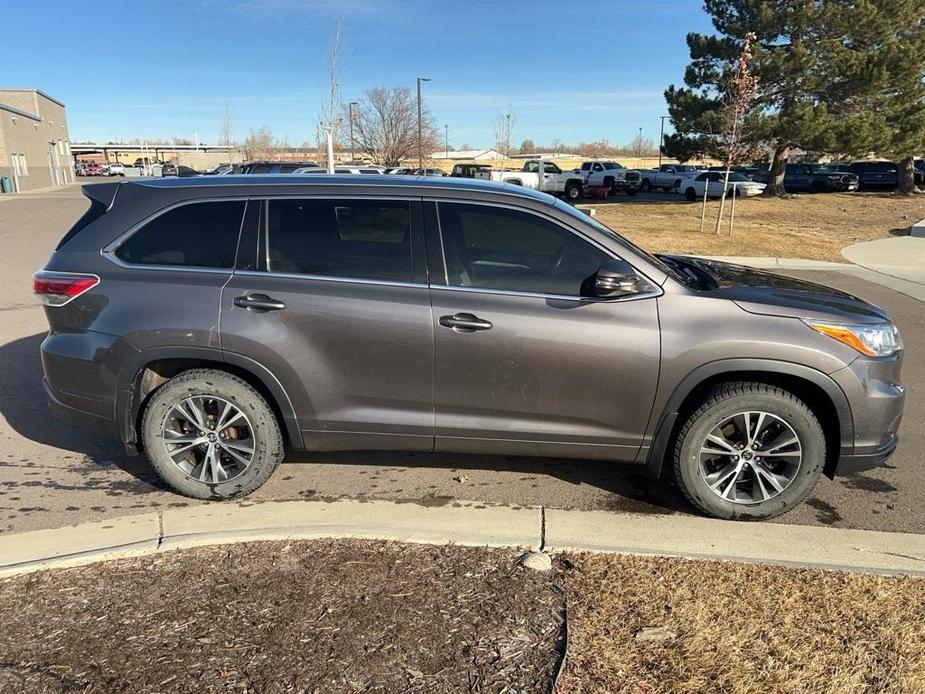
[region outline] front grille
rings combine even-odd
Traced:
[[[626,181],[638,181],[640,178],[640,174],[637,172],[627,172],[625,178]]]

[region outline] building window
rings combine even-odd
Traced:
[[[20,177],[28,176],[28,171],[25,156],[24,154],[11,153],[13,171],[14,175]]]

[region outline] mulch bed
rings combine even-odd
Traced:
[[[564,650],[564,595],[556,572],[540,573],[519,567],[513,551],[349,541],[297,541],[252,543],[195,549],[0,580],[0,692],[74,691],[87,692],[376,692],[549,692]]]

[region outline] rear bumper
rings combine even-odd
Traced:
[[[54,394],[47,381],[43,378],[43,383],[50,410],[58,418],[71,424],[111,437],[118,438],[119,434],[116,421],[61,402]]]

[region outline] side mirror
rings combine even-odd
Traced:
[[[647,285],[639,277],[631,266],[621,259],[612,259],[607,261],[602,265],[594,276],[593,291],[595,296],[614,298],[636,294],[644,290]]]

